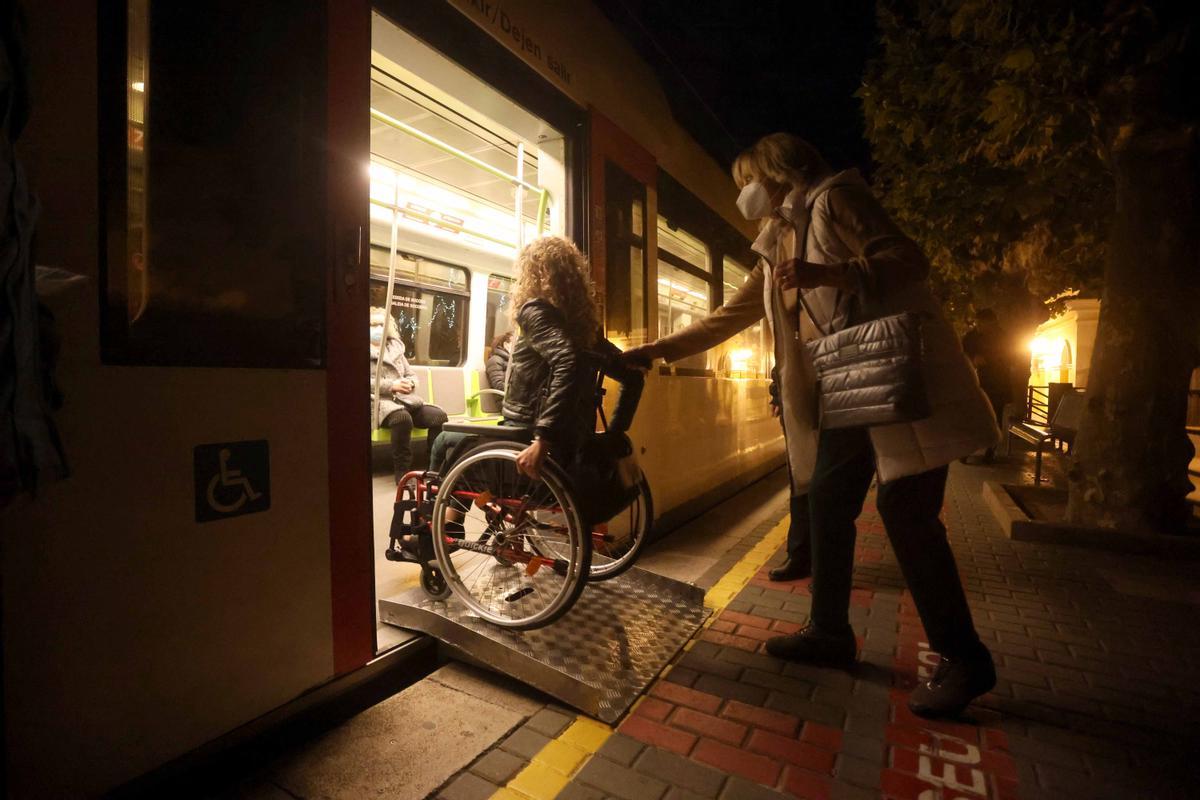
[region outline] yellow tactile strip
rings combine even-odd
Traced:
[[[492,800],[552,800],[564,789],[571,779],[614,732],[615,728],[585,717],[578,717],[560,735],[547,743],[519,773],[492,795]],[[757,544],[707,591],[704,604],[714,611],[705,625],[709,625],[775,554],[786,540],[789,518],[785,517],[769,530]],[[690,650],[695,638],[684,647]],[[633,709],[641,702],[640,697]]]

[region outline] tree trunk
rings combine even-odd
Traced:
[[[1181,533],[1189,512],[1186,497],[1191,488],[1186,471],[1193,452],[1185,431],[1189,377],[1198,360],[1198,283],[1200,279],[1200,199],[1195,129],[1183,126],[1137,133],[1122,128],[1110,152],[1115,176],[1117,209],[1105,270],[1101,313],[1084,414],[1069,468],[1068,522],[1142,533]]]

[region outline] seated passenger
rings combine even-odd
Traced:
[[[380,397],[377,416],[373,421],[375,428],[390,428],[394,476],[397,483],[408,470],[412,462],[411,435],[414,427],[429,429],[427,441],[434,442],[448,418],[441,407],[425,402],[416,392],[418,384],[416,376],[406,358],[404,344],[397,334],[394,325],[390,325],[386,346],[382,346],[382,366],[379,372],[379,387]],[[375,397],[377,368],[380,358],[385,310],[377,307],[371,309],[371,345],[370,350],[372,403]]]
[[[487,380],[490,389],[504,391],[505,378],[510,358],[511,342],[513,333],[510,329],[496,337],[491,345],[491,352],[486,361],[485,370]]]
[[[569,240],[549,236],[530,243],[518,256],[511,312],[520,332],[511,351],[511,364],[502,410],[504,424],[533,429],[533,441],[517,458],[518,471],[537,478],[547,455],[552,453],[559,464],[569,465],[583,439],[595,430],[596,386],[600,371],[623,384],[610,430],[627,430],[644,381],[643,373],[620,362],[620,351],[603,337],[585,257]],[[467,435],[443,433],[434,446],[430,469],[441,471],[446,457]]]

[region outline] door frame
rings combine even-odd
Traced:
[[[378,12],[564,133],[566,140],[567,195],[564,199],[566,233],[582,246],[587,240],[588,223],[584,201],[587,182],[588,113],[522,60],[447,2],[415,3],[400,0],[327,0],[328,32],[328,196],[330,225],[326,313],[326,375],[332,630],[335,675],[354,670],[376,657],[374,522],[372,508],[369,419],[362,389],[366,362],[362,350],[368,325],[369,178],[370,126],[371,14]]]

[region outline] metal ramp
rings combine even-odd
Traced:
[[[454,651],[536,688],[606,723],[617,720],[697,631],[711,612],[703,605],[703,589],[635,568],[616,578],[588,585],[571,611],[556,623],[531,631],[513,631],[489,624],[472,615],[455,597],[435,602],[418,587],[378,603],[382,622],[432,635]]]

